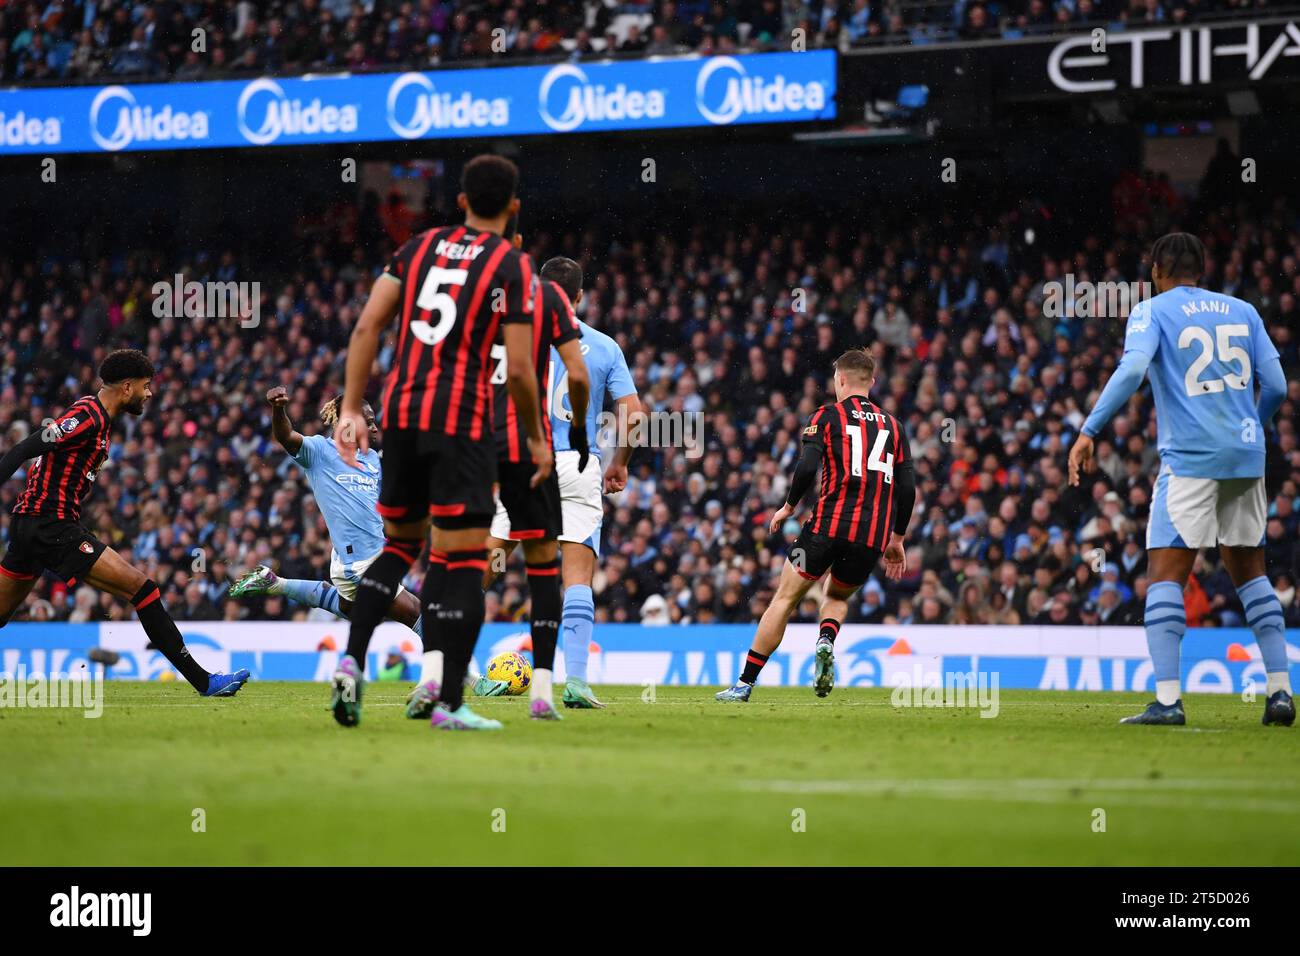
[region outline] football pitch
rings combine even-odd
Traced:
[[[523,699],[478,700],[474,706],[508,724],[501,734],[436,732],[401,715],[406,684],[368,684],[361,727],[338,728],[325,710],[329,690],[322,684],[253,682],[234,700],[201,700],[177,684],[108,682],[99,720],[68,709],[0,709],[0,865],[989,865],[1291,865],[1300,842],[1300,730],[1260,726],[1261,705],[1229,696],[1189,695],[1187,728],[1116,726],[1117,718],[1140,710],[1148,698],[1135,694],[1003,691],[996,718],[980,718],[978,709],[894,708],[888,689],[840,688],[822,702],[805,689],[758,688],[750,704],[725,706],[712,701],[713,687],[660,687],[649,702],[640,687],[598,687],[610,709],[566,712],[563,724],[531,722]]]

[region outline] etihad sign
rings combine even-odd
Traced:
[[[1223,24],[1184,29],[1135,30],[1130,32],[1105,32],[1103,52],[1095,51],[1093,34],[1086,33],[1056,43],[1048,59],[1047,70],[1051,82],[1060,90],[1071,93],[1093,93],[1145,88],[1149,81],[1147,66],[1150,54],[1159,53],[1164,64],[1173,55],[1177,70],[1177,84],[1184,86],[1205,85],[1215,82],[1215,67],[1226,62],[1244,63],[1248,80],[1255,81],[1263,79],[1280,58],[1300,56],[1300,29],[1292,22],[1286,22],[1272,39],[1265,42],[1261,37],[1261,24]],[[1129,65],[1126,78],[1116,67],[1112,56],[1120,49],[1127,49]],[[1225,42],[1230,30],[1236,42]]]

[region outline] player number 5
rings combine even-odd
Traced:
[[[437,321],[434,325],[422,319],[410,322],[411,331],[423,344],[436,345],[442,341],[450,331],[457,317],[457,309],[455,299],[447,293],[438,290],[441,285],[463,286],[467,280],[468,270],[431,267],[428,272],[415,303],[419,309],[436,313]]]
[[[1208,330],[1197,326],[1190,326],[1183,329],[1178,340],[1179,349],[1187,349],[1199,344],[1201,351],[1188,368],[1184,380],[1187,396],[1221,393],[1227,387],[1238,390],[1247,388],[1252,372],[1250,357],[1246,349],[1231,345],[1230,339],[1234,337],[1248,337],[1250,328],[1244,324],[1221,324],[1215,326],[1215,333],[1213,341]],[[1216,346],[1219,361],[1225,364],[1235,362],[1240,364],[1240,374],[1227,373],[1221,378],[1200,380],[1199,376],[1212,361]]]

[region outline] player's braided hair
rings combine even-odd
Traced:
[[[1204,273],[1206,252],[1204,246],[1197,236],[1185,232],[1177,232],[1164,235],[1155,242],[1151,251],[1152,265],[1159,264],[1162,275],[1168,278],[1199,280]]]
[[[338,421],[339,413],[343,396],[339,394],[325,402],[319,409],[319,416],[322,423],[326,428],[333,428]]]
[[[333,428],[338,422],[342,401],[344,396],[340,393],[327,401],[321,406],[318,413],[322,424],[327,428]],[[363,412],[369,417],[374,415],[368,402],[363,402]]]

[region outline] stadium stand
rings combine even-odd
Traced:
[[[512,0],[297,0],[293,2],[139,2],[135,0],[0,0],[0,81],[30,83],[152,78],[187,80],[329,71],[388,71],[501,59],[527,61],[593,57],[728,53],[790,48],[796,29],[807,48],[934,43],[1031,36],[1105,27],[1109,30],[1283,13],[1300,7],[1257,0],[1037,0],[895,0],[889,3],[779,0],[659,0],[655,2]]]
[[[1055,281],[1123,281],[1146,276],[1142,256],[1153,237],[1178,221],[1198,222],[1211,257],[1205,286],[1243,297],[1259,309],[1281,354],[1292,389],[1278,417],[1279,466],[1270,485],[1267,563],[1291,624],[1300,624],[1295,591],[1300,467],[1295,431],[1300,410],[1300,240],[1295,207],[1264,192],[1256,205],[1217,201],[1208,184],[1196,209],[1161,177],[1128,171],[1114,181],[1108,229],[1074,233],[1064,251],[1047,255],[1023,236],[1057,212],[1019,202],[960,225],[939,206],[913,205],[879,228],[831,227],[810,218],[775,229],[721,222],[701,211],[680,225],[622,220],[597,224],[535,253],[574,255],[587,271],[583,318],[620,341],[646,405],[658,412],[699,413],[705,423],[705,454],[691,459],[679,449],[639,449],[627,491],[607,501],[603,565],[595,585],[599,621],[750,621],[764,609],[797,525],[768,541],[765,521],[783,497],[802,424],[823,399],[829,361],[846,346],[869,345],[882,367],[874,398],[907,424],[918,463],[919,512],[912,524],[913,574],[899,584],[873,578],[851,610],[850,620],[926,623],[1137,623],[1145,591],[1144,530],[1156,455],[1150,402],[1134,403],[1099,444],[1099,470],[1082,490],[1066,490],[1063,471],[1068,446],[1118,356],[1124,318],[1068,307],[1057,317],[1047,303]],[[155,319],[152,286],[161,276],[220,281],[247,274],[247,249],[239,244],[167,255],[149,247],[109,257],[0,257],[0,448],[91,389],[97,358],[120,343],[146,347],[160,371],[145,417],[119,422],[110,461],[88,506],[87,523],[164,586],[169,607],[184,619],[290,619],[308,613],[279,599],[239,603],[224,599],[235,574],[264,560],[293,577],[327,577],[327,531],[296,468],[270,440],[266,388],[289,384],[292,419],[305,434],[320,430],[315,410],[339,388],[342,349],[374,275],[389,251],[429,217],[370,196],[302,218],[293,230],[298,266],[272,279],[264,270],[259,327],[242,330],[228,318]],[[99,621],[127,613],[112,599],[45,579],[19,617]],[[1187,595],[1192,625],[1233,624],[1232,585],[1211,552],[1198,565]],[[519,620],[526,608],[522,574],[512,573],[489,599],[489,619]],[[21,488],[22,472],[0,490],[3,516]]]

